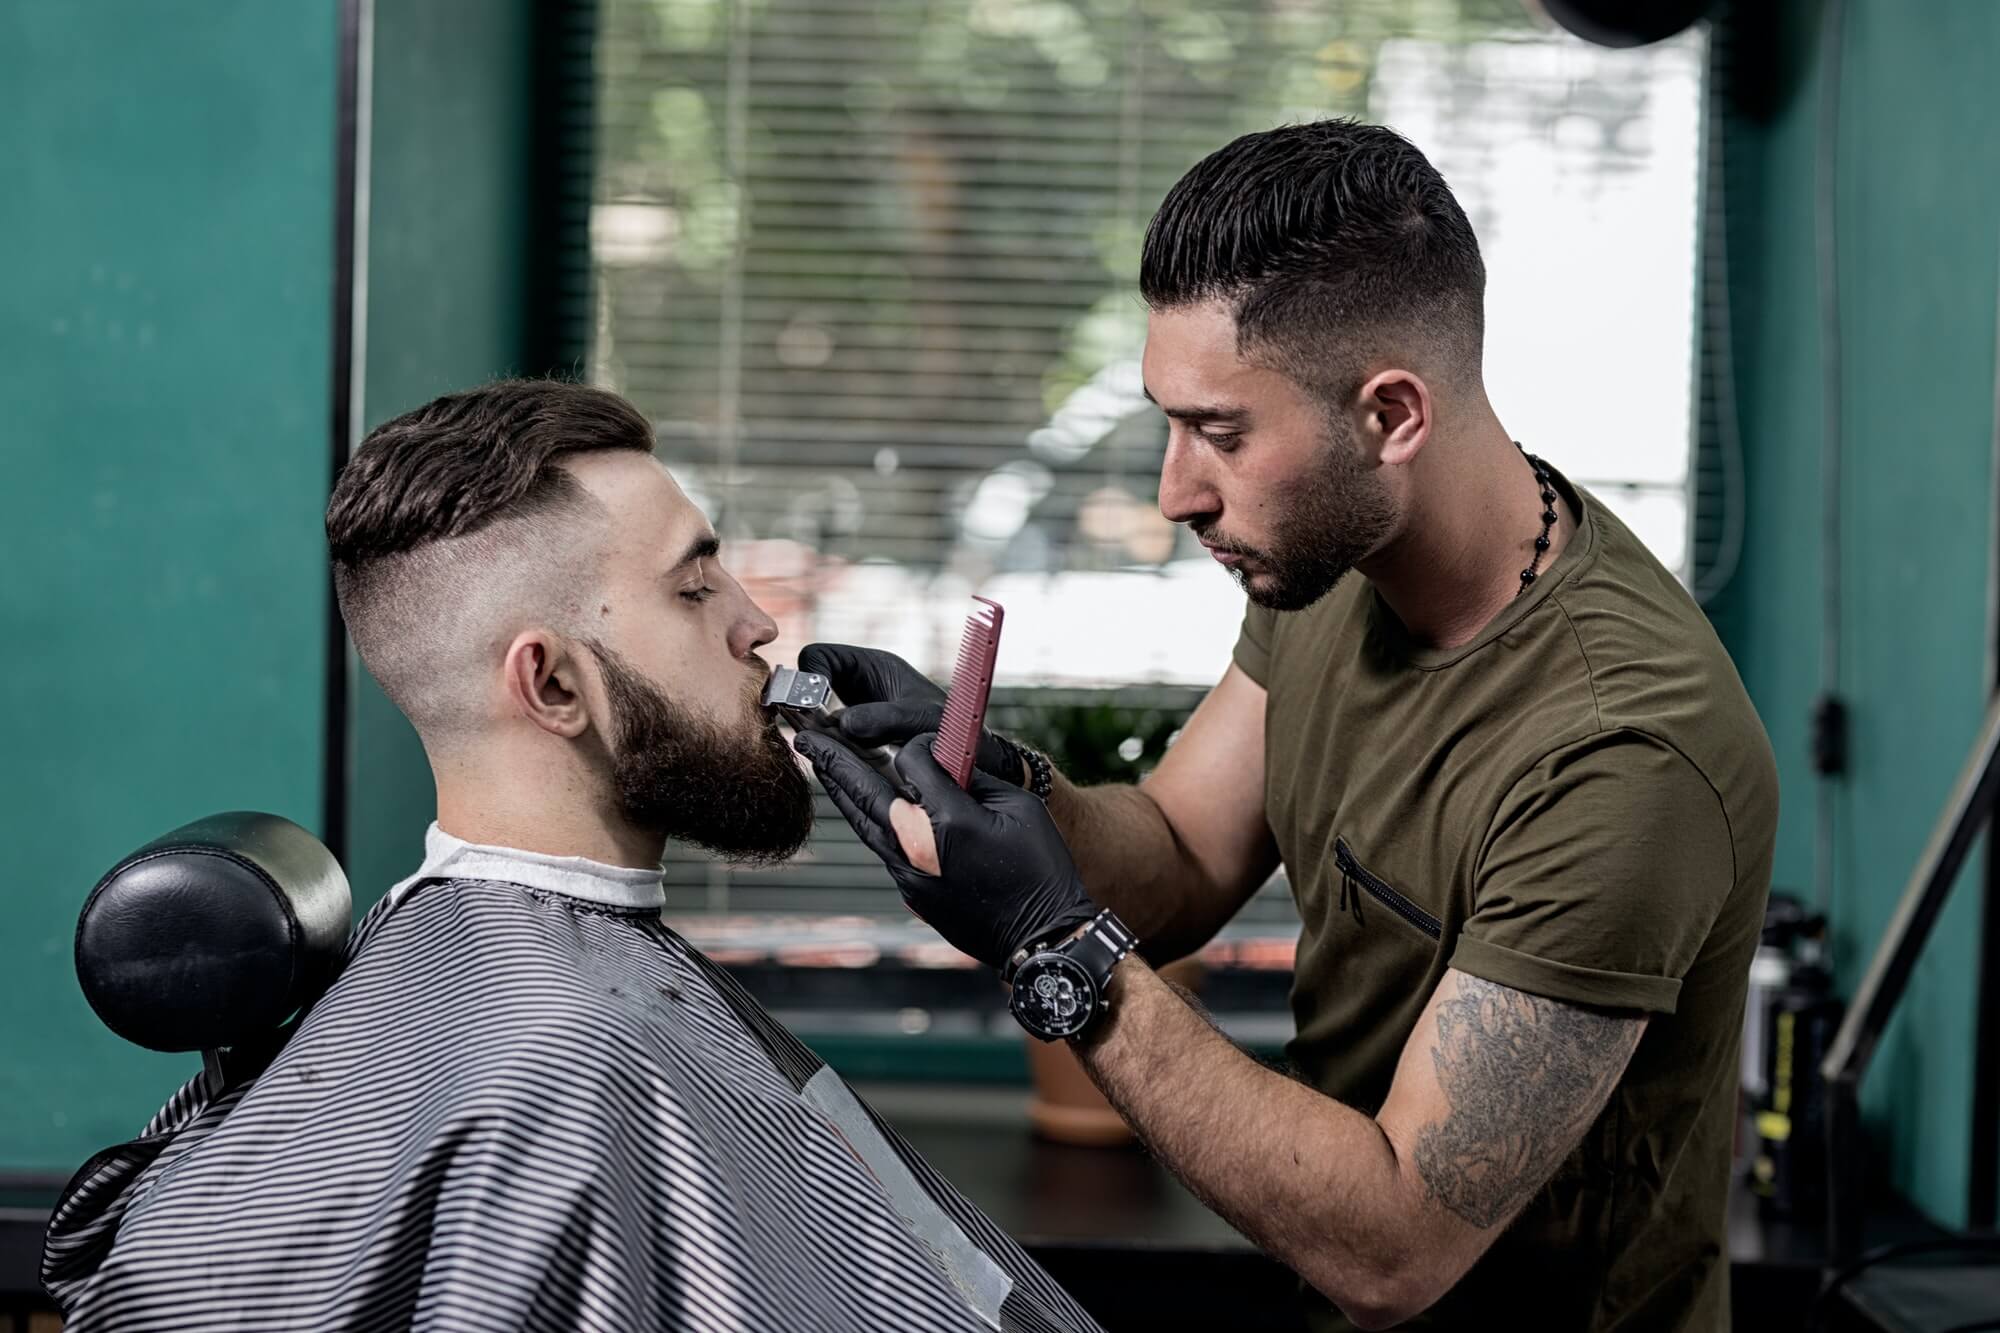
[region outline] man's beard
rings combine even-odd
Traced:
[[[814,814],[811,788],[788,744],[775,726],[765,722],[758,706],[762,682],[746,671],[746,726],[731,729],[690,714],[614,651],[590,639],[604,678],[612,713],[612,791],[621,813],[633,826],[708,849],[733,861],[776,864],[797,852],[811,832]]]
[[[1240,566],[1229,570],[1254,604],[1281,612],[1307,608],[1330,592],[1355,563],[1373,553],[1393,530],[1397,517],[1394,501],[1379,479],[1366,468],[1346,441],[1330,434],[1320,464],[1276,504],[1268,547],[1260,550],[1198,528],[1197,535],[1217,550],[1243,556],[1257,568],[1248,573]],[[1252,581],[1252,573],[1264,575],[1262,586]]]

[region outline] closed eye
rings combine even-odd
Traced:
[[[1241,432],[1212,432],[1196,426],[1190,427],[1191,433],[1206,443],[1225,448],[1234,446],[1241,438]]]
[[[714,595],[715,589],[705,586],[696,589],[683,591],[678,595],[685,600],[697,604],[705,602]]]

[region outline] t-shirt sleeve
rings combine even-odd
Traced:
[[[1273,630],[1276,612],[1246,602],[1246,611],[1233,653],[1233,661],[1257,685],[1267,688]]]
[[[1474,976],[1535,995],[1589,1005],[1672,1013],[1685,975],[1735,884],[1735,860],[1728,822],[1717,792],[1694,765],[1673,747],[1642,733],[1613,730],[1551,753],[1529,770],[1502,801],[1483,844],[1472,913],[1462,928],[1449,966]]]

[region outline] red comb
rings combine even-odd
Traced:
[[[984,597],[974,597],[988,609],[976,610],[968,619],[933,749],[933,756],[963,789],[968,786],[984,721],[995,664],[1004,611],[998,603]]]

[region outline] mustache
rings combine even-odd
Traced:
[[[1194,533],[1202,543],[1214,550],[1229,554],[1255,559],[1261,559],[1263,554],[1260,550],[1243,543],[1222,536],[1213,529],[1195,528]]]

